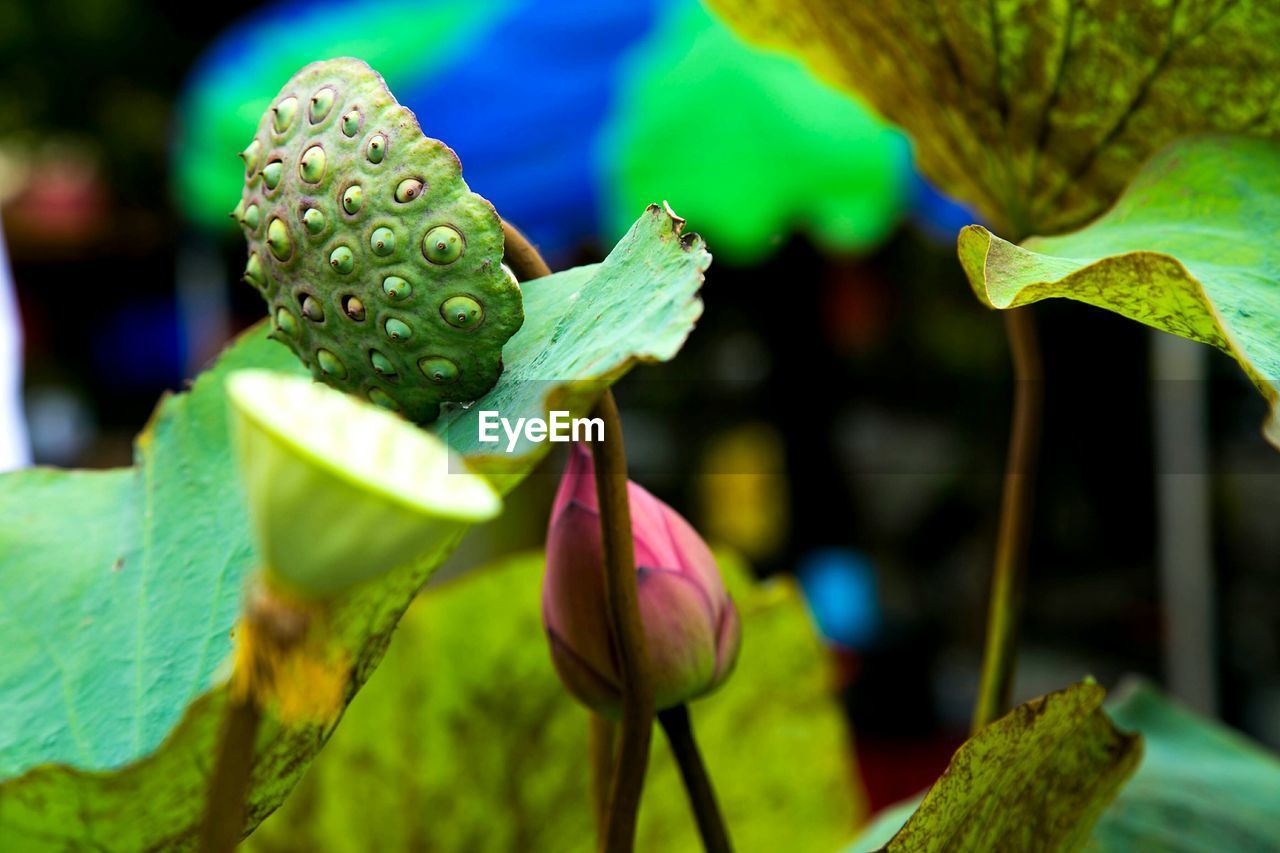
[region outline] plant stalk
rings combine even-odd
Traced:
[[[210,785],[205,817],[200,840],[200,848],[203,853],[227,853],[234,850],[241,838],[247,815],[247,796],[250,782],[255,740],[263,716],[253,696],[230,698],[222,730],[219,751]]]
[[[1015,378],[1014,403],[1010,438],[1003,483],[1003,493],[988,613],[986,641],[979,690],[972,727],[975,732],[1004,714],[1009,708],[1016,665],[1016,645],[1022,606],[1028,544],[1034,505],[1034,484],[1041,435],[1043,403],[1043,366],[1033,315],[1029,306],[1004,312]]]
[[[602,842],[605,836],[608,822],[608,801],[611,778],[613,773],[617,727],[614,722],[595,713],[590,713],[589,744],[592,803],[597,839]]]
[[[678,766],[697,824],[704,848],[709,853],[731,853],[732,848],[721,812],[708,774],[695,741],[687,705],[682,704],[658,713],[658,719],[665,732]]]
[[[609,790],[606,829],[602,847],[607,853],[628,853],[633,849],[637,815],[647,767],[656,700],[639,610],[637,580],[627,488],[627,471],[620,417],[612,392],[606,387],[592,413],[604,423],[604,440],[592,444],[596,475],[596,488],[600,511],[605,569],[605,590],[610,626],[618,653],[622,685],[622,710],[616,760]]]
[[[547,276],[551,274],[550,268],[537,250],[517,228],[506,220],[502,220],[504,236],[504,261],[516,276],[518,280],[522,282]]]

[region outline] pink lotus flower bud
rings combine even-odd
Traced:
[[[726,678],[736,661],[740,640],[740,620],[708,546],[683,517],[634,482],[627,483],[637,571],[639,607],[656,688],[656,708],[661,711],[711,692]],[[568,690],[584,704],[604,714],[616,715],[621,704],[618,656],[608,626],[600,522],[592,455],[583,445],[574,445],[556,497],[547,535],[547,568],[543,588],[543,618],[555,667]]]

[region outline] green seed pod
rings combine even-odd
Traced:
[[[344,210],[350,215],[354,215],[361,209],[363,202],[363,195],[362,188],[358,185],[352,185],[345,190],[342,199],[342,205]]]
[[[298,328],[296,318],[288,309],[282,307],[277,309],[275,316],[275,324],[277,329],[292,337],[297,336]]]
[[[386,392],[378,388],[373,388],[367,393],[370,401],[379,406],[390,411],[399,411],[400,407]]]
[[[359,298],[354,296],[348,296],[343,299],[343,307],[344,311],[351,320],[358,322],[363,322],[366,316],[365,307]]]
[[[270,162],[264,166],[262,171],[263,181],[268,190],[275,189],[279,184],[283,174],[283,162],[278,160]]]
[[[389,318],[385,324],[385,330],[388,337],[395,342],[402,342],[407,341],[413,336],[413,330],[408,324],[396,318]]]
[[[239,155],[244,162],[246,179],[251,178],[255,173],[258,167],[262,146],[258,139],[254,139]]]
[[[393,377],[397,374],[394,366],[386,356],[377,350],[370,350],[370,362],[372,367],[380,376],[387,377]]]
[[[310,100],[309,110],[310,123],[317,124],[324,120],[332,109],[336,96],[334,89],[326,87],[316,92]]]
[[[371,249],[376,255],[385,257],[392,254],[395,249],[395,234],[388,227],[379,227],[372,233],[370,241]]]
[[[350,248],[343,246],[339,246],[332,251],[329,261],[331,268],[340,274],[348,274],[354,269],[354,256]]]
[[[261,289],[264,283],[263,271],[261,261],[258,254],[254,253],[249,256],[242,278],[254,287]]]
[[[245,207],[244,201],[242,198],[233,210],[228,214],[232,219],[238,223],[243,224],[244,211]]]
[[[404,203],[410,202],[416,198],[421,194],[423,187],[423,182],[417,179],[411,178],[402,181],[398,184],[394,194],[394,197],[397,202]]]
[[[309,148],[304,153],[299,164],[299,175],[304,182],[312,184],[318,184],[323,177],[326,163],[326,157],[324,149],[317,145]]]
[[[242,223],[251,231],[256,231],[261,223],[260,210],[257,204],[250,204],[244,211]]]
[[[412,113],[396,103],[379,76],[358,60],[341,59],[311,64],[290,79],[270,103],[246,149],[246,160],[256,160],[256,169],[247,172],[238,215],[257,271],[249,271],[274,317],[283,305],[294,318],[294,332],[273,331],[273,339],[293,350],[318,380],[367,400],[374,387],[386,394],[408,420],[423,424],[437,418],[441,403],[474,401],[493,386],[501,372],[502,348],[523,320],[519,287],[502,268],[504,245],[501,223],[489,204],[466,188],[454,155],[446,147],[425,138]],[[444,358],[453,366],[432,380],[416,367],[426,358]],[[475,302],[451,313],[451,322],[439,321],[443,301],[461,294]],[[323,348],[345,367],[345,377],[324,371],[316,359]],[[297,98],[293,117],[286,116],[288,99]],[[258,226],[251,226],[251,205],[257,207]],[[430,220],[423,215],[430,187]],[[382,312],[394,307],[395,319]]]
[[[319,349],[316,353],[317,362],[323,372],[330,376],[341,379],[347,377],[347,370],[344,364],[331,352],[325,349]]]
[[[455,228],[445,225],[440,225],[429,230],[423,238],[423,255],[432,263],[440,265],[447,265],[457,261],[464,251],[465,243],[461,235]]]
[[[438,384],[449,384],[456,380],[459,372],[456,364],[447,358],[437,356],[421,359],[418,363],[421,372],[432,382]]]
[[[441,307],[441,314],[448,323],[456,328],[463,329],[472,329],[480,324],[484,315],[482,306],[473,298],[461,295],[452,297],[444,302]]]
[[[280,101],[273,110],[274,115],[273,122],[273,128],[277,134],[283,134],[291,127],[297,114],[298,108],[297,98],[291,96]]]
[[[325,218],[323,213],[317,208],[307,208],[303,214],[302,219],[304,226],[309,233],[313,235],[317,235],[323,231],[325,226]]]
[[[292,253],[292,244],[287,228],[282,220],[278,218],[273,218],[268,225],[266,243],[272,254],[278,260],[287,260]]]
[[[309,295],[305,295],[302,301],[302,314],[309,320],[316,323],[323,322],[324,318],[324,312],[323,307],[318,300]]]

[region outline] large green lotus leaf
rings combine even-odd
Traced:
[[[889,851],[1008,850],[1072,850],[1082,844],[1102,812],[1140,762],[1144,747],[1141,736],[1118,731],[1101,708],[1104,690],[1090,680],[1024,704],[977,733],[956,752],[948,768],[914,809],[911,804],[888,810],[865,830],[851,850],[869,850],[885,845]]]
[[[165,399],[137,443],[137,463],[130,469],[96,472],[36,469],[7,474],[0,481],[0,760],[0,849],[140,849],[189,844],[200,819],[223,703],[230,630],[240,610],[243,582],[256,562],[228,441],[224,379],[235,369],[254,366],[303,374],[303,368],[283,346],[267,340],[265,323],[242,336],[188,392]],[[640,358],[670,358],[690,331],[707,255],[696,240],[670,239],[676,221],[658,209],[648,211],[605,264],[530,283],[526,305],[539,322],[525,324],[508,351],[508,375],[476,406],[499,407],[537,387],[539,403],[559,385],[583,382],[598,390]],[[354,665],[346,699],[372,674],[406,605],[457,542],[454,536],[418,565],[406,566],[355,590],[329,613],[332,641]],[[276,808],[331,733],[331,727],[283,726],[269,718],[259,737],[250,804],[252,825]],[[546,444],[525,447],[506,463],[504,486],[512,486],[546,453]],[[562,321],[573,327],[575,338],[554,337]]]
[[[1280,427],[1275,414],[1280,376],[1280,175],[1280,143],[1237,136],[1209,135],[1182,139],[1151,159],[1109,212],[1079,231],[1051,238],[1033,238],[1017,247],[979,226],[967,226],[959,236],[959,258],[978,297],[993,308],[1012,308],[1052,297],[1063,297],[1102,307],[1153,327],[1218,347],[1236,358],[1273,408],[1265,431],[1272,442],[1280,445]]]
[[[1280,831],[1280,758],[1218,723],[1206,720],[1167,699],[1146,682],[1116,691],[1106,709],[1116,725],[1142,733],[1146,754],[1137,772],[1096,824],[1089,849],[1119,853],[1135,850],[1198,853],[1275,851]]]
[[[473,851],[586,852],[595,848],[588,786],[587,713],[571,699],[557,680],[543,636],[540,616],[541,552],[511,558],[426,591],[406,614],[382,664],[294,795],[249,840],[250,851]],[[740,564],[721,556],[720,562],[743,619],[743,645],[736,671],[719,692],[690,706],[696,731],[736,846],[743,850],[830,851],[846,838],[858,812],[848,767],[848,736],[830,689],[830,673],[797,589],[790,582],[755,583]],[[694,821],[664,739],[656,736],[640,820],[637,849],[648,851],[699,850]]]
[[[1149,155],[1184,134],[1213,131],[1280,137],[1280,108],[1275,81],[1280,71],[1280,6],[1270,0],[1128,0],[1114,3],[1079,0],[949,0],[873,3],[854,0],[708,0],[748,37],[802,56],[819,74],[861,97],[912,135],[919,169],[945,191],[976,208],[998,230],[1020,236],[1055,233],[1088,221],[1105,208]]]

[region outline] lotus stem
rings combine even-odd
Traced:
[[[732,848],[724,821],[708,774],[696,744],[687,705],[682,704],[658,713],[658,719],[664,730],[680,770],[681,775],[697,824],[704,848],[709,853],[731,853]]]
[[[247,817],[247,802],[256,736],[261,722],[261,711],[252,695],[230,697],[222,731],[219,750],[210,786],[200,844],[203,853],[227,853],[234,850],[241,838]]]
[[[595,713],[590,713],[589,743],[592,804],[597,839],[602,841],[605,835],[608,821],[608,796],[614,764],[615,744],[618,729],[614,722]]]
[[[1043,374],[1042,359],[1031,308],[1024,307],[1007,310],[1004,315],[1014,371],[1015,385],[1011,433],[1004,475],[1002,501],[988,615],[986,642],[977,702],[972,727],[975,732],[1004,714],[1009,708],[1016,665],[1016,643],[1021,614],[1028,544],[1034,505],[1034,484],[1041,434],[1043,402]]]
[[[551,270],[536,248],[532,245],[519,229],[504,219],[502,223],[505,243],[504,261],[521,282],[551,275]]]

